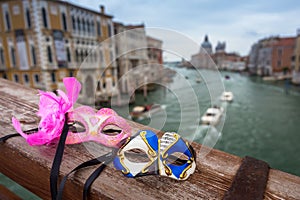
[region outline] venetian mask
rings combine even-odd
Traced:
[[[166,132],[159,140],[155,133],[149,130],[141,131],[133,138],[128,138],[124,145],[118,150],[117,156],[114,160],[114,164],[117,170],[121,170],[124,175],[128,177],[135,177],[149,175],[159,175],[168,177],[179,180],[185,180],[195,171],[196,165],[195,159],[196,157],[193,148],[176,133]]]
[[[127,123],[125,119],[117,115],[117,113],[111,109],[107,108],[101,108],[96,114],[93,108],[86,106],[82,106],[75,109],[71,112],[68,115],[70,123],[74,123],[78,125],[75,130],[71,127],[66,140],[66,144],[74,144],[89,141],[94,141],[109,147],[117,147],[118,143],[124,139],[130,136],[131,132],[131,128]]]

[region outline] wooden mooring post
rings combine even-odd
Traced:
[[[154,176],[150,176],[135,178],[126,178],[110,164],[93,184],[89,195],[89,199],[198,199],[223,199],[226,193],[229,189],[242,162],[242,158],[217,150],[212,149],[203,161],[197,160],[197,168],[194,174],[185,181],[178,181],[164,177]],[[55,152],[57,146],[29,146],[22,137],[10,138],[7,142],[0,144],[0,172],[26,188],[40,197],[44,199],[50,199],[49,182],[50,169]],[[8,81],[0,78],[0,137],[15,132],[11,122],[12,115],[28,124],[22,128],[25,130],[37,127],[39,120],[35,113],[37,112],[39,98],[37,95],[37,91]],[[300,199],[300,178],[296,176],[274,169],[270,169],[264,194],[264,199]],[[66,146],[60,173],[60,177],[62,177],[79,164],[90,159],[110,151],[110,149],[93,143],[84,143],[86,144],[70,145]],[[76,172],[70,177],[66,184],[64,195],[64,199],[81,199],[83,184],[94,168],[93,167]],[[149,129],[148,127],[129,121],[134,133],[142,129]],[[198,152],[202,145],[196,143],[192,143],[194,149]]]

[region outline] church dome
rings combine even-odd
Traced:
[[[205,35],[205,38],[203,43],[202,41],[201,47],[207,51],[207,53],[211,54],[212,52],[212,47],[211,43],[210,43],[207,35]]]

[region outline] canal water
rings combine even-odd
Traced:
[[[251,156],[268,162],[271,167],[293,174],[300,176],[300,97],[300,92],[299,87],[290,86],[287,94],[284,82],[264,82],[260,77],[249,77],[238,73],[222,72],[220,78],[217,72],[201,70],[200,74],[208,73],[212,74],[221,79],[224,84],[225,90],[233,92],[235,100],[231,103],[210,102],[210,93],[205,82],[197,83],[196,81],[199,77],[199,73],[195,70],[180,68],[173,66],[168,66],[177,71],[173,82],[166,85],[170,89],[168,90],[161,87],[154,91],[148,93],[147,99],[140,93],[135,96],[137,102],[128,109],[130,110],[133,106],[153,103],[165,106],[165,111],[152,114],[151,119],[136,120],[140,123],[167,131],[177,131],[185,137],[200,143],[205,143],[203,130],[207,130],[207,126],[199,125],[200,118],[212,104],[219,104],[226,109],[226,116],[224,119],[224,126],[218,129],[218,134],[213,137],[215,141],[206,144],[212,147],[242,157],[246,156]],[[194,104],[195,97],[198,101],[199,108]],[[194,114],[199,109],[199,116]],[[165,122],[162,126],[159,122]],[[229,79],[223,78],[227,75]]]

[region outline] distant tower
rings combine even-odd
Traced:
[[[204,41],[201,45],[201,48],[202,48],[205,50],[206,50],[206,51],[209,55],[212,54],[212,47],[211,43],[210,43],[207,35],[205,35]],[[200,52],[201,50],[200,48]]]
[[[216,53],[221,53],[225,52],[226,44],[225,42],[218,42],[216,47],[215,50]]]

